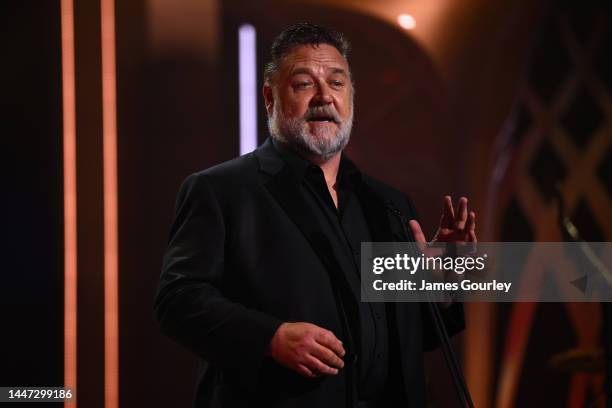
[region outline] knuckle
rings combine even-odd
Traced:
[[[304,351],[309,351],[313,349],[313,347],[316,343],[314,339],[315,338],[309,337],[305,338],[304,337],[302,344],[301,344]]]
[[[294,353],[296,356],[301,358],[303,356],[307,354],[307,347],[304,345],[299,345],[296,348]]]
[[[307,377],[311,377],[312,375],[312,374],[308,369],[301,367],[299,370],[299,371],[303,376]]]
[[[292,361],[296,362],[297,363],[302,363],[303,365],[305,354],[300,352],[299,350],[295,350],[294,353],[292,353],[291,357]]]
[[[318,360],[315,364],[315,368],[319,371],[322,372],[326,372],[328,368],[328,366],[319,361]]]
[[[315,328],[317,327],[310,327],[305,331],[305,335],[310,338],[313,338],[317,336],[318,332],[319,331]]]

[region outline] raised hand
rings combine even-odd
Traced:
[[[476,220],[476,215],[474,211],[468,211],[468,199],[462,196],[457,203],[456,210],[453,206],[451,196],[444,196],[444,204],[443,213],[440,220],[440,224],[432,242],[466,242],[477,243],[477,237],[475,232]],[[423,243],[427,243],[427,240],[419,224],[416,220],[410,220],[409,225],[413,233],[416,242]]]

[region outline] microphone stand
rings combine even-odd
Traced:
[[[451,375],[457,396],[462,407],[474,408],[474,406],[469,390],[459,363],[453,350],[451,345],[449,336],[442,316],[438,306],[435,302],[427,301],[425,303],[434,325],[444,356],[447,367]],[[408,221],[403,214],[390,203],[386,203],[387,208],[399,221],[402,226],[405,236],[409,239],[412,235],[408,230],[407,225]]]

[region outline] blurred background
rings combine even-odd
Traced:
[[[268,137],[261,91],[262,71],[272,39],[288,25],[305,20],[345,32],[353,44],[350,61],[356,85],[355,126],[348,153],[362,169],[411,195],[419,209],[425,231],[435,232],[444,194],[467,195],[478,216],[478,234],[481,241],[560,241],[558,195],[564,200],[564,214],[571,217],[586,241],[612,241],[612,14],[609,1],[397,0],[224,0],[49,0],[42,2],[2,1],[2,109],[2,243],[3,253],[0,315],[4,325],[0,385],[73,385],[80,407],[190,406],[197,368],[195,358],[159,333],[152,306],[178,185],[188,174],[240,155]],[[468,329],[454,341],[477,407],[604,407],[604,351],[610,350],[609,313],[602,304],[502,303],[466,304]],[[455,406],[452,386],[441,356],[436,351],[426,356],[431,407]]]

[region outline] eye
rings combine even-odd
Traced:
[[[344,86],[344,82],[340,80],[332,80],[331,82],[330,80],[330,85],[335,88],[340,88]]]
[[[312,82],[308,81],[301,81],[295,83],[294,86],[297,89],[306,89],[312,85]]]

